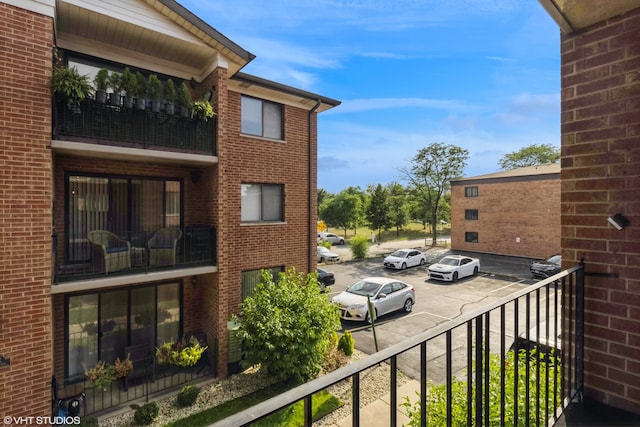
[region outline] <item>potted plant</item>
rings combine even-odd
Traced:
[[[51,89],[54,95],[66,100],[69,108],[78,107],[83,100],[92,95],[92,88],[87,76],[80,76],[75,67],[54,67],[51,79]]]
[[[117,379],[125,378],[127,376],[133,371],[133,363],[130,358],[130,354],[127,354],[127,357],[123,360],[116,358],[114,362],[113,369],[114,378]]]
[[[134,89],[134,95],[136,98],[136,107],[139,109],[144,110],[146,107],[147,85],[147,81],[141,72],[137,71],[135,75],[135,81],[136,83]]]
[[[152,112],[160,112],[162,93],[162,84],[159,78],[154,74],[149,76],[147,87],[148,85],[148,93],[151,99],[152,103]]]
[[[96,89],[95,96],[96,101],[102,103],[106,103],[106,92],[109,87],[109,80],[110,82],[109,72],[105,67],[99,70],[94,79],[95,91]]]
[[[188,88],[185,82],[182,82],[178,90],[177,98],[179,106],[181,107],[181,115],[184,117],[188,117],[192,99]]]
[[[163,94],[166,104],[166,114],[174,114],[174,105],[176,98],[176,90],[175,85],[172,79],[168,79],[165,84],[163,88]]]
[[[98,361],[94,367],[85,371],[85,377],[94,387],[102,389],[105,392],[107,388],[115,378],[114,375],[114,370],[113,366],[107,364],[103,361]]]
[[[113,92],[111,95],[111,104],[118,106],[122,105],[121,93],[122,91],[122,74],[118,72],[112,72],[109,78],[109,87],[113,88]]]
[[[121,88],[125,91],[124,100],[124,106],[128,108],[132,108],[135,94],[136,90],[137,83],[135,75],[128,67],[126,67],[121,77]]]
[[[215,113],[212,106],[208,101],[202,100],[197,100],[192,104],[191,111],[191,118],[197,118],[205,122],[210,118],[214,117]]]

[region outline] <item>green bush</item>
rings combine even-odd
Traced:
[[[354,237],[350,240],[351,251],[353,259],[364,259],[367,254],[369,246],[369,240],[366,236],[358,235]]]
[[[243,317],[237,320],[240,325],[236,336],[243,341],[245,367],[259,365],[261,370],[281,381],[303,381],[313,377],[321,371],[325,355],[329,347],[330,337],[340,326],[338,309],[320,291],[315,273],[305,276],[292,268],[285,272],[280,273],[276,283],[271,273],[267,271],[262,271],[262,281],[256,288],[251,296],[247,297],[241,305]]]
[[[503,425],[516,426],[524,426],[546,424],[547,419],[536,419],[536,408],[540,408],[540,414],[543,418],[547,404],[552,411],[560,405],[560,393],[553,393],[554,386],[559,390],[561,383],[561,360],[552,354],[549,358],[544,354],[522,349],[517,355],[512,351],[507,352],[504,363],[505,373],[505,384],[504,407],[505,417]],[[501,371],[500,355],[491,354],[489,358],[489,387],[491,398],[489,402],[489,420],[484,420],[485,425],[501,425],[501,414],[502,406],[500,397]],[[447,391],[446,384],[435,385],[431,383],[428,385],[427,404],[427,425],[447,425]],[[467,425],[467,408],[469,403],[474,404],[476,387],[472,387],[472,396],[467,396],[467,382],[454,378],[451,385],[452,401],[452,416],[451,425]],[[402,405],[410,419],[408,426],[413,427],[420,426],[420,394],[416,392],[418,399],[412,404],[408,396],[404,397]],[[514,367],[517,362],[518,368],[518,379],[517,383],[518,401],[514,403]],[[526,363],[529,357],[529,383],[526,382]],[[518,420],[513,419],[513,409],[516,404],[518,408]],[[527,405],[529,409],[529,420],[524,418]],[[529,400],[526,399],[526,386],[529,386]],[[549,391],[547,395],[546,382],[547,374]],[[540,400],[536,399],[539,392]]]
[[[135,410],[134,416],[134,420],[137,425],[147,425],[151,424],[158,415],[159,411],[159,408],[156,402],[149,402],[140,407]]]
[[[177,396],[177,405],[180,407],[186,407],[190,406],[194,404],[200,392],[200,388],[192,385],[183,386]]]
[[[331,249],[332,247],[332,243],[330,241],[326,240],[322,240],[319,244],[318,242],[318,246],[322,246],[328,248],[326,249]]]
[[[349,330],[345,330],[345,331],[340,337],[338,341],[338,349],[342,351],[345,355],[350,356],[353,354],[354,348],[354,340],[352,335]]]
[[[80,422],[78,425],[82,427],[97,427],[99,426],[99,422],[97,418],[95,417],[81,417]]]

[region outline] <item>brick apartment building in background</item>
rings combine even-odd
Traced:
[[[457,250],[535,258],[544,258],[560,252],[560,163],[555,163],[521,168],[451,181],[451,248]]]
[[[133,345],[146,345],[150,352],[161,343],[193,334],[207,342],[206,363],[180,376],[169,375],[145,382],[153,393],[206,375],[224,378],[229,374],[230,364],[228,320],[258,280],[260,269],[315,271],[317,113],[339,105],[338,101],[240,72],[255,57],[172,0],[103,0],[99,2],[54,0],[1,0],[0,5],[2,59],[0,63],[0,167],[0,220],[2,234],[0,278],[0,413],[14,417],[50,415],[52,374],[57,380],[61,397],[85,390],[84,369],[101,360],[111,363]],[[54,66],[73,67],[92,78],[104,67],[111,74],[124,72],[126,66],[147,80],[153,74],[162,82],[185,83],[193,99],[208,98],[218,115],[207,121],[172,114],[165,106],[157,113],[150,99],[139,108],[123,106],[121,96],[112,93],[105,104],[91,98],[72,108],[51,94],[50,82]],[[98,411],[139,397],[139,382],[128,388],[118,384],[90,396],[89,411]]]

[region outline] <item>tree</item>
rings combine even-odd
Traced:
[[[550,144],[532,144],[512,153],[506,154],[499,160],[499,165],[502,170],[509,170],[522,167],[533,166],[549,163],[556,163],[560,158],[560,150],[556,147]]]
[[[333,332],[341,327],[338,309],[320,291],[315,272],[306,276],[291,268],[285,272],[280,273],[276,284],[270,272],[262,271],[262,281],[251,296],[247,297],[241,305],[243,313],[237,335],[243,341],[245,361],[248,365],[259,365],[260,369],[282,381],[293,380],[299,382],[309,379],[319,373]]]
[[[375,187],[369,187],[370,196],[369,203],[367,207],[367,218],[373,230],[378,230],[378,240],[380,240],[380,232],[382,228],[386,230],[390,227],[391,223],[389,215],[388,194],[387,190],[380,184]]]
[[[400,184],[396,182],[392,182],[387,185],[389,213],[390,225],[396,228],[396,236],[398,236],[400,229],[408,223],[408,206],[405,188]]]
[[[320,218],[328,224],[334,227],[343,229],[345,238],[348,229],[356,227],[362,216],[362,201],[359,195],[352,194],[344,190],[337,195],[325,201],[321,207],[320,212]]]
[[[429,212],[432,235],[432,245],[436,246],[437,238],[437,229],[438,213],[442,197],[449,189],[451,180],[461,177],[469,155],[468,150],[455,146],[442,143],[434,143],[420,150],[412,159],[411,167],[400,169],[420,201],[425,204]]]

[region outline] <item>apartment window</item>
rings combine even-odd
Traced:
[[[276,221],[284,221],[284,186],[276,184],[241,184],[241,219],[243,222]]]
[[[68,296],[65,301],[65,316],[66,370],[65,377],[69,382],[84,381],[84,370],[95,365],[99,359],[112,364],[116,357],[125,358],[124,347],[136,344],[147,344],[151,350],[166,342],[173,341],[182,335],[182,289],[179,283],[164,284]]]
[[[250,97],[242,96],[241,103],[241,131],[245,134],[260,136],[273,139],[283,140],[283,105]]]
[[[478,243],[478,232],[465,232],[465,242],[470,243]]]
[[[182,227],[182,181],[176,180],[114,176],[92,176],[68,173],[66,182],[67,188],[66,219],[66,250],[67,260],[71,263],[88,261],[91,257],[87,240],[87,232],[93,230],[107,230],[129,241],[132,246],[143,247],[154,232],[163,227]]]
[[[267,271],[272,277],[274,282],[277,282],[279,273],[284,271],[284,266],[256,270],[242,271],[242,299],[243,301],[248,297],[252,295],[257,287],[262,281],[262,270]]]
[[[478,197],[478,188],[477,186],[474,186],[470,187],[465,187],[465,197]]]
[[[469,209],[465,210],[465,220],[478,220],[478,210],[476,209]]]

